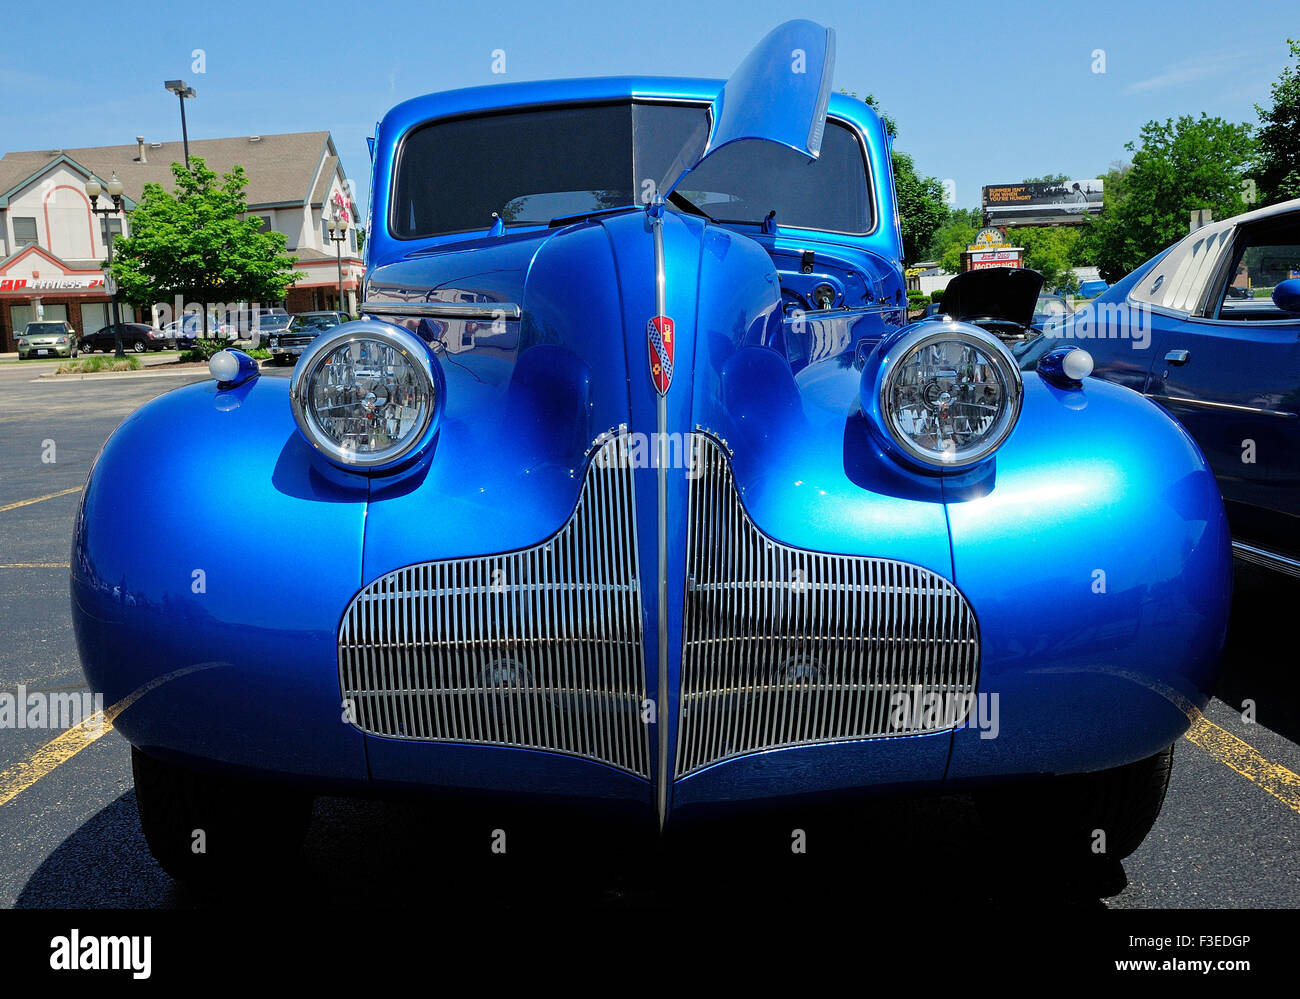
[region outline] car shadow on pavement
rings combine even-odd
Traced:
[[[250,904],[287,910],[366,906],[426,906],[432,900],[464,908],[645,907],[694,905],[743,911],[776,906],[842,904],[855,898],[911,909],[958,897],[964,905],[995,909],[1018,906],[1096,908],[1127,885],[1119,863],[1076,874],[1023,856],[1009,855],[990,842],[968,797],[878,798],[849,808],[816,806],[713,818],[680,826],[661,839],[652,824],[569,809],[499,806],[457,799],[390,801],[319,798],[302,856],[274,879],[227,885],[220,895],[200,894],[174,882],[150,857],[135,814],[134,792],[127,792],[68,836],[29,879],[15,905],[20,908],[223,908]]]
[[[1245,710],[1247,700],[1255,705],[1255,722],[1295,743],[1300,743],[1300,672],[1291,667],[1295,655],[1288,626],[1300,604],[1300,582],[1270,571],[1238,562],[1234,574],[1234,594],[1228,638],[1221,670],[1214,695],[1237,710]]]

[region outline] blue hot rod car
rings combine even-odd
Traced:
[[[78,514],[72,562],[73,617],[85,671],[133,748],[138,808],[151,849],[171,873],[198,878],[290,848],[302,834],[311,794],[439,789],[622,803],[656,824],[762,801],[858,795],[880,788],[1019,790],[1041,841],[1092,850],[1102,829],[1113,857],[1132,851],[1156,818],[1175,741],[1210,695],[1224,635],[1230,583],[1229,535],[1217,486],[1193,440],[1158,407],[1130,390],[1090,378],[1087,352],[1064,345],[1022,376],[1007,347],[980,326],[941,319],[908,326],[900,231],[887,137],[871,108],[830,92],[833,34],[798,20],[771,32],[728,80],[592,79],[478,88],[412,99],[391,110],[376,129],[363,317],[317,337],[286,383],[232,350],[213,359],[215,380],[166,393],[127,418],[98,455]],[[117,513],[161,494],[185,500],[188,523],[124,528]],[[218,526],[239,510],[255,510],[277,529],[256,539]]]

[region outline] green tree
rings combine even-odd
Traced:
[[[944,201],[942,184],[933,177],[919,175],[910,155],[895,150],[891,154],[903,242],[904,260],[909,263],[920,259],[922,251],[929,245],[934,235],[947,218],[948,210]]]
[[[1068,174],[1048,174],[1038,177],[1032,177],[1026,178],[1021,182],[1025,184],[1044,183],[1062,183],[1072,179]]]
[[[1073,269],[1077,261],[1076,250],[1081,234],[1077,226],[1016,227],[1007,234],[1011,242],[1024,248],[1023,266],[1041,272],[1044,278],[1044,288],[1049,291],[1060,289],[1070,292],[1077,291],[1079,283]]]
[[[961,264],[961,254],[974,239],[983,222],[981,209],[950,209],[943,223],[934,234],[921,258],[939,262],[943,269],[951,273],[959,272]]]
[[[1258,160],[1256,166],[1256,177],[1261,203],[1267,204],[1300,197],[1300,41],[1288,39],[1291,54],[1296,60],[1296,66],[1287,66],[1272,87],[1272,105],[1267,109],[1255,105],[1262,124],[1258,136]]]
[[[1108,188],[1102,213],[1089,223],[1083,252],[1098,266],[1104,279],[1114,282],[1187,233],[1190,211],[1209,207],[1216,218],[1226,218],[1244,211],[1242,184],[1246,169],[1256,157],[1250,124],[1234,124],[1202,113],[1199,118],[1187,115],[1164,121],[1149,121],[1141,130],[1139,140],[1125,145],[1133,153],[1132,164],[1114,197]]]
[[[260,218],[247,215],[246,172],[239,166],[218,178],[199,156],[191,156],[189,170],[181,163],[171,164],[176,190],[169,192],[159,184],[146,184],[139,205],[130,218],[131,237],[115,239],[111,270],[123,298],[139,307],[181,296],[182,302],[202,305],[205,339],[208,327],[208,306],[215,303],[264,302],[281,300],[297,277],[292,271],[296,258],[287,254],[284,234],[273,231],[262,232]]]
[[[948,212],[942,185],[935,177],[921,175],[917,170],[913,159],[906,154],[891,148],[891,156],[903,242],[904,261],[909,263],[920,259],[922,251],[929,245],[935,233],[945,220]],[[882,109],[874,93],[861,98],[854,92],[841,89],[841,93],[864,101],[880,118],[886,134],[891,140],[897,137],[898,131],[896,121]]]
[[[884,112],[874,94],[869,94],[862,98],[859,98],[857,92],[841,89],[841,93],[855,99],[860,99],[877,113],[881,120],[888,137],[892,139],[898,135],[896,122],[891,116]]]

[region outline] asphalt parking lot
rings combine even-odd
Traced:
[[[1191,737],[1180,740],[1164,812],[1142,848],[1106,878],[1084,884],[996,850],[969,800],[962,796],[874,801],[855,811],[750,818],[680,834],[661,852],[643,831],[589,816],[501,812],[488,805],[450,800],[389,802],[319,799],[300,869],[286,873],[282,884],[256,886],[268,904],[336,906],[412,902],[432,891],[473,901],[527,902],[543,890],[582,902],[630,906],[718,894],[808,901],[866,893],[907,904],[942,897],[995,906],[1030,897],[1049,904],[1126,908],[1300,908],[1300,679],[1294,650],[1284,638],[1300,589],[1254,570],[1239,569],[1229,650],[1216,695]],[[0,691],[84,691],[69,618],[67,568],[72,519],[89,464],[114,427],[140,404],[206,373],[36,382],[37,364],[0,364],[0,621]],[[4,728],[0,741],[0,907],[192,907],[213,904],[178,887],[149,857],[135,813],[128,745],[113,729],[72,749],[49,730]],[[517,831],[509,858],[492,857],[486,847],[488,830],[507,824]],[[808,830],[809,854],[791,856],[791,821]],[[184,516],[159,497],[158,515]],[[1254,723],[1242,719],[1247,701],[1254,704]],[[42,461],[53,440],[56,461]]]

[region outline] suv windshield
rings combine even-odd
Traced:
[[[623,103],[590,106],[552,107],[432,122],[414,129],[403,142],[395,170],[389,222],[392,235],[403,240],[489,228],[495,211],[507,225],[544,225],[558,218],[644,203],[649,193],[674,179],[667,176],[679,154],[708,122],[705,106]],[[854,132],[831,119],[826,130],[819,159],[812,161],[767,141],[738,143],[715,152],[680,184],[679,193],[719,221],[758,224],[773,210],[780,225],[864,234],[872,228],[871,201],[862,149]]]

